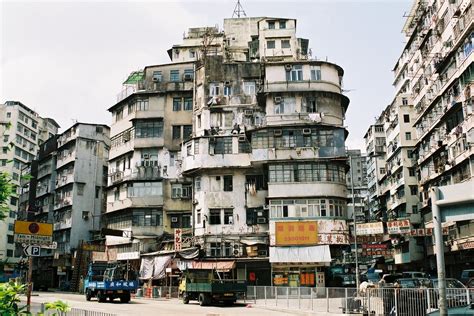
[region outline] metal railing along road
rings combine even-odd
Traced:
[[[118,316],[115,314],[88,310],[82,309],[72,308],[67,312],[62,312],[62,313],[55,310],[50,310],[44,311],[44,306],[43,303],[41,308],[42,312],[42,315],[47,316],[59,315],[60,316]]]
[[[365,313],[369,315],[423,316],[438,309],[439,290],[435,288],[369,288],[360,293],[354,288],[329,288],[254,286],[248,286],[246,300],[258,305],[273,307],[280,307],[286,309],[338,314],[343,313]],[[447,288],[447,304],[449,308],[468,306],[474,299],[474,289],[453,289]]]

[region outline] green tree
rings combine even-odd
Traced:
[[[12,182],[10,175],[5,172],[0,172],[0,221],[4,221],[9,215],[9,205],[10,199],[13,194],[15,190],[15,186]]]

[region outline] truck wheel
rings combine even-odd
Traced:
[[[187,293],[185,292],[183,292],[182,295],[182,300],[184,304],[188,304],[189,302],[189,297]]]
[[[87,288],[85,295],[87,301],[90,301],[92,296],[91,293],[92,292],[88,289]]]
[[[208,299],[206,294],[204,293],[200,293],[199,296],[199,302],[200,306],[204,306],[208,305]]]
[[[121,295],[120,298],[121,303],[126,303],[130,302],[130,293],[125,293]]]
[[[97,298],[99,303],[101,303],[106,302],[107,296],[101,291],[100,290],[97,294]]]

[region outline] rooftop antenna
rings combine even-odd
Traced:
[[[240,5],[240,0],[237,0],[237,3],[234,9],[232,17],[233,19],[235,15],[236,16],[239,18],[242,16],[240,15],[247,17],[247,16],[241,4]]]

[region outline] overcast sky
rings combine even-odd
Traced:
[[[71,1],[28,2],[0,0],[1,34],[0,102],[18,100],[37,111],[40,115],[54,118],[64,130],[75,121],[111,124],[111,115],[106,109],[113,105],[124,81],[130,72],[148,65],[170,62],[166,50],[174,44],[182,41],[183,33],[190,27],[217,25],[222,28],[224,18],[230,18],[237,0],[195,1]],[[345,71],[344,82],[350,102],[346,123],[350,133],[346,145],[352,148],[363,148],[363,136],[368,127],[394,97],[392,69],[405,43],[401,31],[404,21],[404,13],[409,11],[412,0],[315,0],[273,1],[240,0],[248,16],[266,16],[298,18],[297,37],[309,38],[313,56],[339,64]]]

